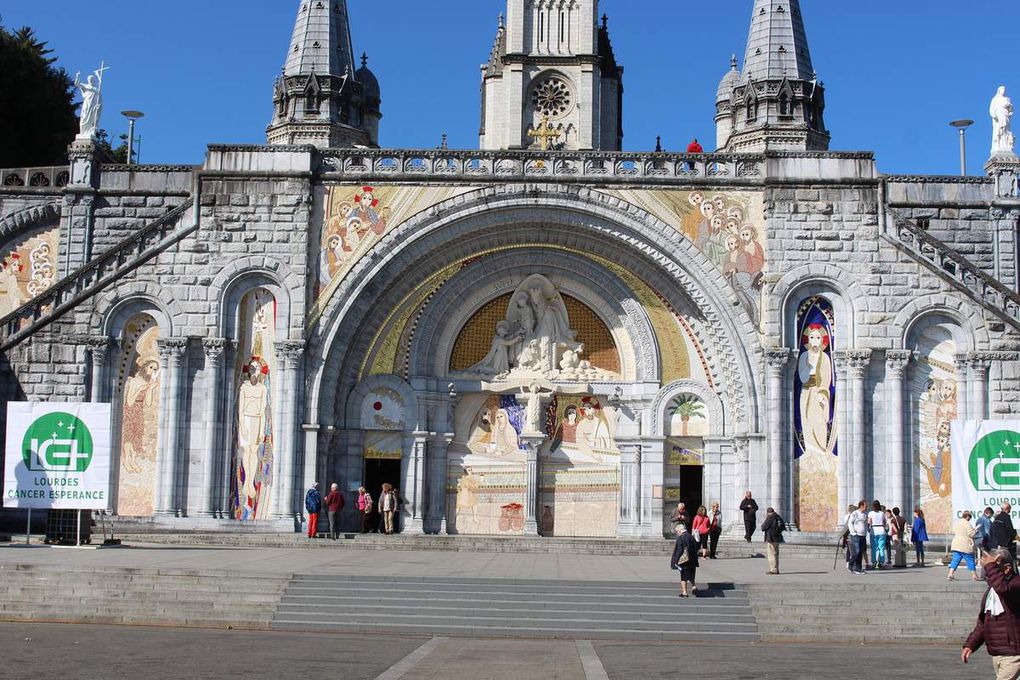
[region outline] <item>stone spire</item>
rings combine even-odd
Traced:
[[[755,0],[743,69],[738,76],[735,63],[720,85],[717,97],[716,122],[719,149],[731,152],[758,152],[766,150],[823,151],[828,149],[830,138],[824,124],[824,87],[814,72],[799,0]]]
[[[274,118],[267,131],[269,144],[309,144],[322,147],[378,146],[377,125],[380,118],[378,84],[372,75],[372,90],[366,98],[361,79],[370,74],[364,67],[357,72],[346,0],[300,0],[293,34],[283,71],[276,83],[274,94]]]

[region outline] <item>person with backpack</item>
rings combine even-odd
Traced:
[[[308,514],[308,528],[307,537],[310,539],[317,537],[317,528],[319,516],[322,505],[322,499],[318,483],[314,483],[307,491],[305,497],[305,508]]]
[[[766,545],[769,568],[768,575],[777,575],[780,573],[779,568],[779,544],[784,542],[783,533],[786,527],[785,522],[781,516],[776,512],[774,508],[769,507],[766,512],[766,518],[761,527]]]

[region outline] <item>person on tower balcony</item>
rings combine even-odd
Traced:
[[[687,151],[688,154],[700,154],[704,153],[704,149],[695,137],[688,146]]]

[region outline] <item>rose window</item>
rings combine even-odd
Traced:
[[[555,118],[565,115],[570,109],[572,102],[571,92],[568,86],[563,80],[556,78],[549,78],[542,81],[532,90],[532,104],[535,110],[546,117]]]

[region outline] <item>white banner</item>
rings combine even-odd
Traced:
[[[1000,503],[1008,502],[1020,511],[1020,421],[955,421],[951,428],[952,480],[954,519],[959,517],[964,510],[970,510],[976,516],[986,507],[992,507],[997,513]]]
[[[8,404],[3,494],[3,506],[14,508],[68,509],[110,509],[111,406],[107,404],[13,402]]]

